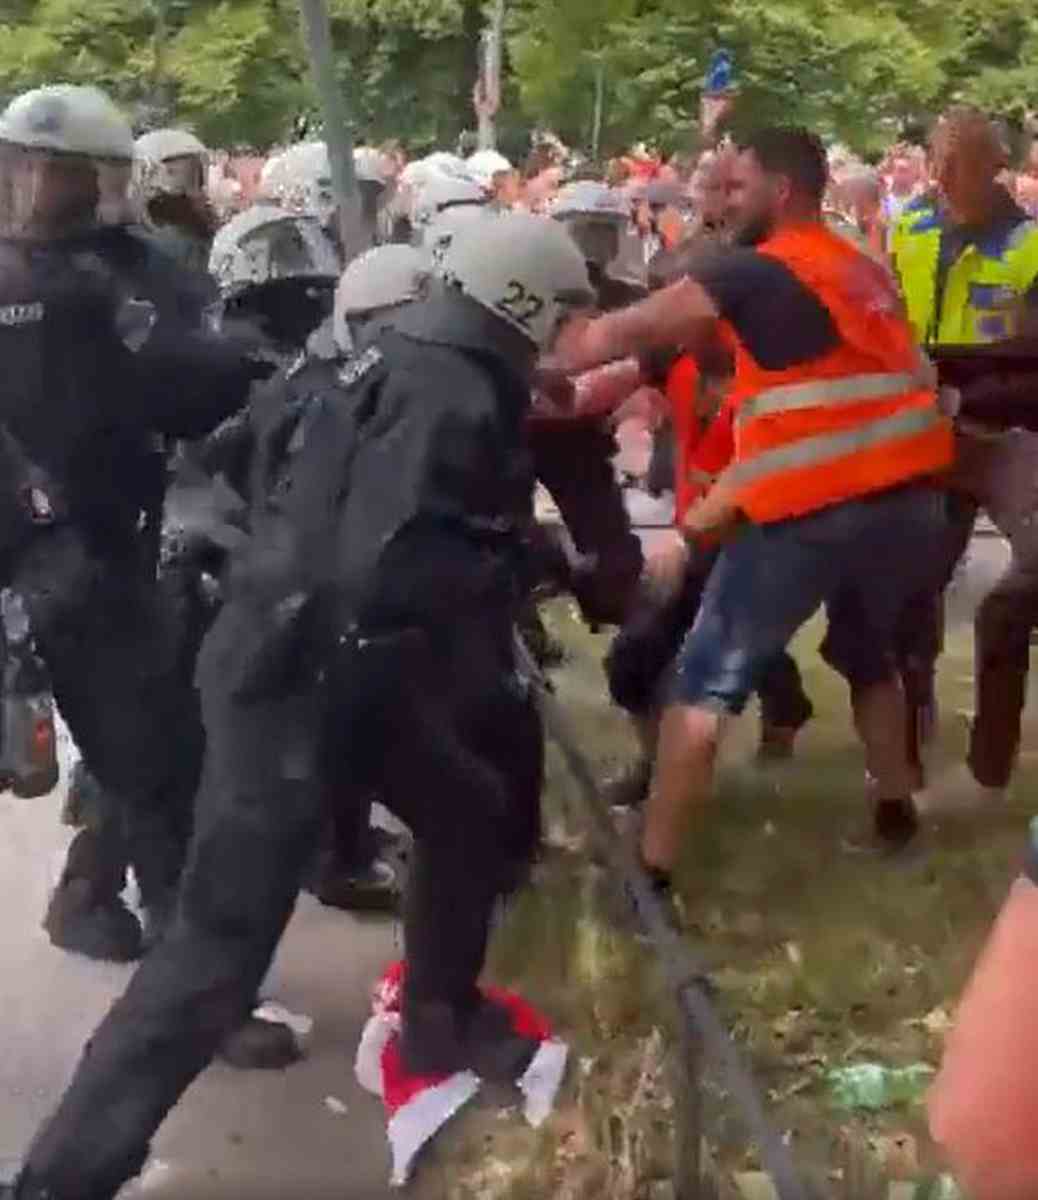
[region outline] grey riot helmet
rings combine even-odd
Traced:
[[[630,219],[628,204],[619,192],[605,184],[594,181],[579,181],[562,188],[552,205],[552,216],[564,224],[588,262],[603,270],[615,261],[620,251],[621,236]]]
[[[366,321],[375,315],[411,302],[419,298],[430,275],[427,259],[421,251],[407,245],[389,244],[373,248],[357,257],[347,266],[336,289],[333,320],[334,341],[342,352],[349,353],[354,345],[353,325]]]
[[[548,349],[569,312],[594,304],[594,295],[584,259],[571,238],[557,222],[531,214],[508,212],[484,223],[475,223],[458,233],[445,253],[441,273],[448,286],[455,288],[522,334],[540,350]]]
[[[124,171],[133,158],[133,138],[128,122],[111,100],[97,88],[64,85],[39,88],[16,97],[0,115],[0,232],[13,237],[63,236],[88,226],[96,220],[100,192],[98,164],[110,164]]]
[[[425,233],[430,224],[446,211],[463,207],[488,205],[488,193],[476,180],[466,176],[446,176],[432,179],[421,187],[416,194],[412,214],[412,223],[418,244],[424,244]]]
[[[158,129],[145,134],[137,139],[135,150],[138,189],[145,204],[158,196],[202,196],[205,188],[205,169],[208,152],[204,144],[190,132],[179,129]]]

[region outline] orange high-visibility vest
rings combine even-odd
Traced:
[[[724,479],[734,487],[735,503],[757,524],[802,516],[815,510],[944,471],[953,461],[953,436],[950,422],[937,411],[936,398],[919,373],[920,358],[889,273],[821,224],[811,223],[782,230],[757,249],[783,263],[828,308],[840,337],[840,346],[820,359],[775,372],[761,367],[740,342],[736,345],[734,382],[731,395],[735,408],[735,459]]]

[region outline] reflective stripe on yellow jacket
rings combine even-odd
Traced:
[[[943,283],[943,295],[938,297],[940,248],[943,221],[935,205],[920,200],[907,208],[895,228],[891,250],[911,323],[918,340],[925,344],[979,344],[1002,340],[1018,332],[1018,315],[1025,296],[1038,282],[1038,224],[1006,199],[1006,213],[992,224],[992,229],[967,245],[948,267]]]

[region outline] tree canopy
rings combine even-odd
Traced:
[[[721,45],[733,52],[742,91],[741,108],[755,120],[802,121],[865,152],[889,141],[905,123],[924,119],[949,101],[970,101],[1015,119],[1038,109],[1038,6],[1031,0],[877,0],[869,6],[849,6],[845,0],[507,0],[504,132],[539,124],[551,127],[570,144],[589,145],[600,96],[602,147],[611,152],[639,139],[677,148],[687,144],[696,125],[700,85],[708,58]],[[167,120],[188,124],[212,144],[265,146],[290,136],[316,112],[293,0],[68,0],[5,0],[0,16],[0,99],[47,81],[93,82],[113,93],[141,126]],[[355,111],[360,137],[399,137],[418,148],[448,145],[474,122],[471,93],[485,12],[482,0],[329,0],[338,69]]]

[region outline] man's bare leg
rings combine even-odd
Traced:
[[[687,824],[691,814],[706,805],[712,790],[714,766],[722,722],[721,715],[707,709],[682,705],[671,705],[664,710],[661,722],[654,783],[648,800],[641,846],[642,856],[645,865],[662,876],[670,875],[679,857]]]
[[[910,840],[917,830],[917,820],[911,797],[916,783],[916,775],[910,763],[907,736],[907,710],[905,697],[899,677],[893,675],[889,680],[865,687],[852,686],[851,698],[855,727],[864,746],[867,770],[875,782],[877,802],[875,817],[875,832],[882,841],[898,846]]]

